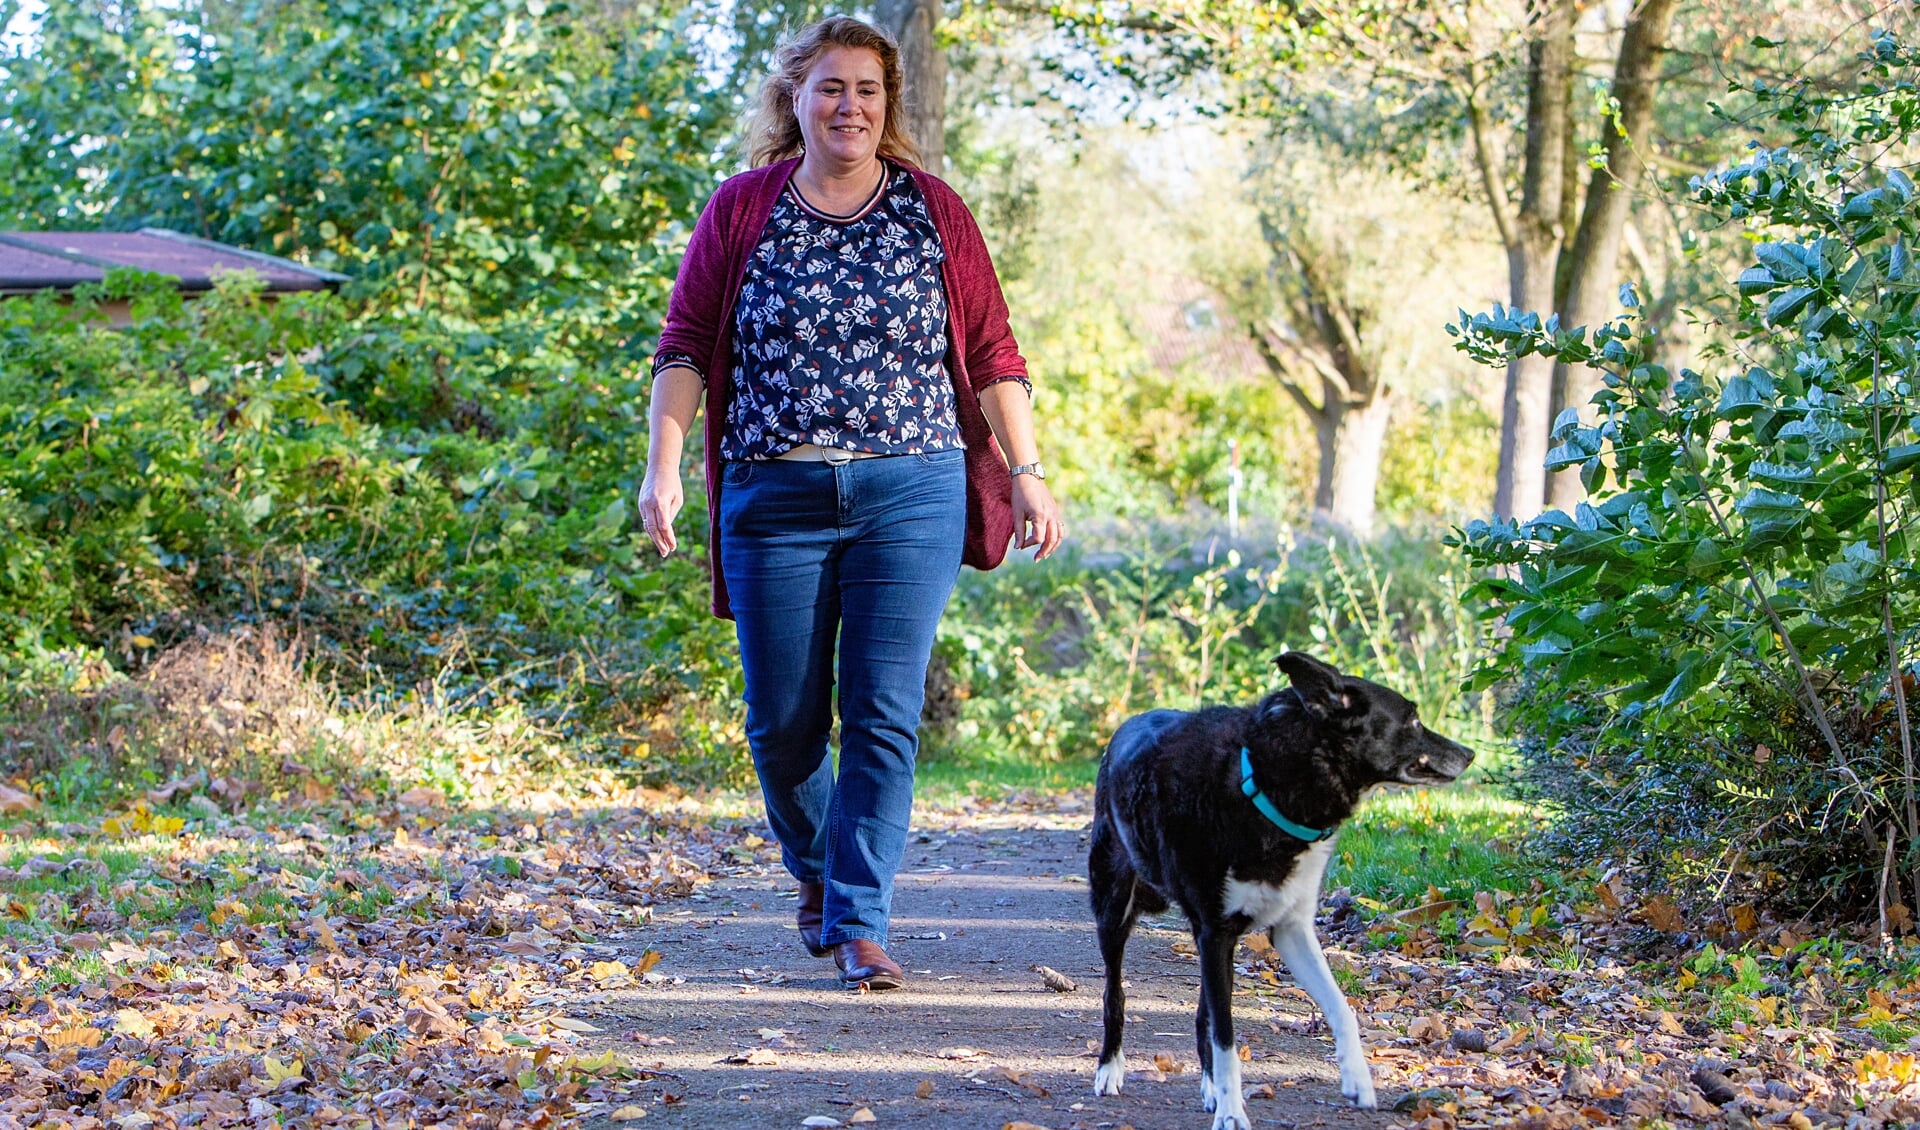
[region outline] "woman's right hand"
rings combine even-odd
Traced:
[[[685,503],[680,474],[677,468],[664,469],[649,469],[638,492],[637,506],[643,531],[647,533],[659,554],[664,558],[678,546],[671,524]]]

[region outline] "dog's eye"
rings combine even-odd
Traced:
[[[1411,719],[1411,729],[1417,732],[1421,730],[1422,726],[1421,721],[1417,718]]]

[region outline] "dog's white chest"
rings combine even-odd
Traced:
[[[1224,885],[1223,904],[1226,915],[1243,914],[1252,920],[1251,930],[1265,931],[1281,921],[1305,919],[1310,922],[1316,909],[1324,872],[1332,853],[1334,841],[1330,839],[1316,843],[1296,858],[1294,868],[1285,881],[1278,885],[1237,880],[1230,871]]]

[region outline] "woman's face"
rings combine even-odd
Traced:
[[[877,53],[863,48],[831,47],[817,60],[796,93],[795,108],[808,159],[824,161],[827,165],[848,170],[866,164],[876,155],[885,121],[886,99],[883,64]]]

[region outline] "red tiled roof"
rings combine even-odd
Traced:
[[[1229,311],[1226,303],[1205,284],[1184,276],[1168,275],[1150,281],[1153,298],[1144,314],[1148,354],[1153,363],[1165,373],[1187,368],[1206,373],[1223,382],[1238,378],[1259,378],[1267,375],[1266,365],[1245,331]]]
[[[173,276],[185,292],[210,290],[218,274],[250,270],[262,278],[268,293],[336,288],[346,276],[272,256],[161,229],[149,228],[136,232],[0,232],[0,294],[29,293],[48,288],[68,290],[80,284],[102,281],[106,271],[116,267],[132,267]]]

